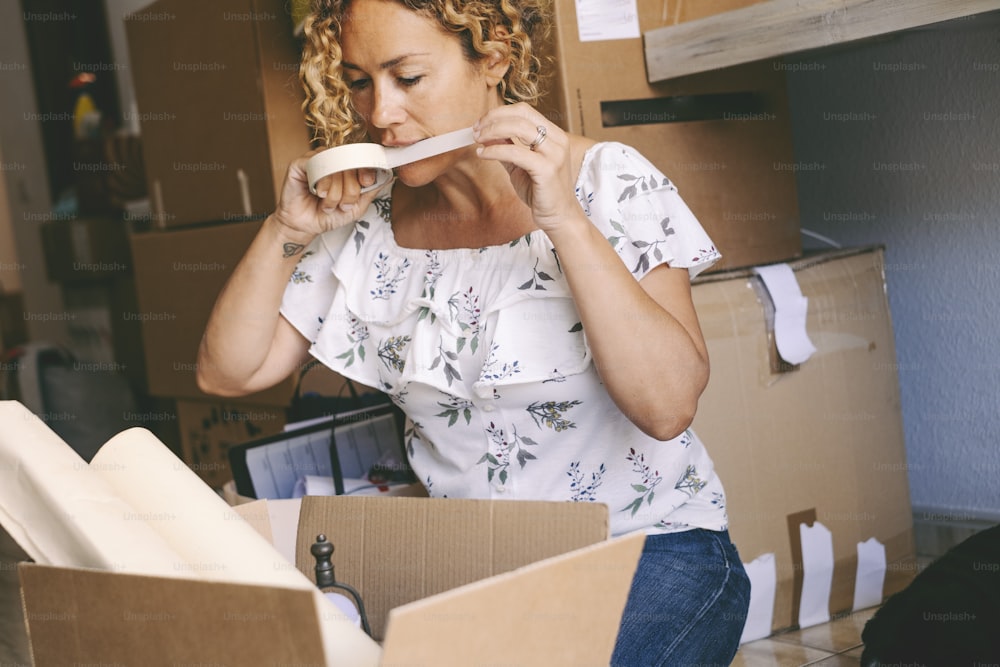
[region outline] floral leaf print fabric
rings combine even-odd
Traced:
[[[640,482],[631,484],[633,491],[638,494],[622,511],[630,511],[633,516],[640,510],[644,502],[650,506],[655,496],[655,488],[662,482],[662,478],[657,470],[653,470],[646,461],[644,453],[638,453],[631,447],[625,459],[632,464],[632,472],[638,474]]]
[[[497,355],[500,346],[493,342],[490,348],[489,353],[484,363],[481,378],[494,384],[511,377],[520,372],[519,363],[516,359],[509,362],[498,360]]]
[[[291,277],[291,282],[294,284],[301,284],[307,282],[313,282],[313,278],[303,267],[303,262],[315,253],[315,251],[305,251],[302,255]]]
[[[681,199],[673,183],[633,149],[620,144],[610,144],[608,161],[621,166],[621,171],[612,178],[591,172],[596,183],[611,190],[608,197],[602,199],[602,192],[585,187],[577,188],[577,197],[585,209],[592,209],[592,219],[600,226],[604,226],[605,235],[635,276],[640,279],[653,268],[661,264],[687,267],[692,278],[719,259],[721,255],[706,235],[686,233],[693,227],[700,227],[690,210]],[[608,168],[608,163],[590,163],[589,168]],[[676,228],[686,229],[684,234],[676,234]],[[602,224],[598,217],[603,213],[606,217]],[[603,210],[598,210],[598,203],[603,204]]]
[[[434,371],[441,366],[448,385],[450,386],[454,380],[463,380],[455,364],[459,358],[458,353],[453,351],[444,349],[443,338],[437,348],[437,353],[429,367],[429,370]]]
[[[403,353],[410,340],[409,336],[402,335],[398,336],[391,336],[383,340],[380,344],[378,350],[378,356],[386,366],[400,373],[404,370],[405,364],[403,357]]]
[[[388,299],[396,293],[397,285],[406,278],[407,272],[411,264],[408,258],[398,262],[391,262],[388,256],[383,253],[379,253],[376,263],[377,272],[376,277],[377,286],[370,291],[374,299]]]
[[[663,177],[659,177],[655,174],[647,176],[636,176],[629,174],[619,174],[618,178],[628,183],[618,197],[618,202],[635,197],[640,191],[645,192],[661,187],[665,187],[670,185],[669,179]]]
[[[376,200],[356,224],[320,235],[306,249],[286,288],[281,314],[311,342],[310,353],[339,374],[386,393],[407,415],[402,438],[411,467],[433,497],[527,499],[599,503],[607,505],[613,536],[633,531],[667,532],[699,527],[718,530],[727,526],[724,490],[703,444],[692,430],[664,443],[642,433],[611,400],[593,364],[585,330],[553,244],[541,230],[484,248],[427,249],[399,247],[393,234],[391,193]],[[637,281],[660,265],[686,269],[693,277],[720,256],[670,181],[633,148],[615,143],[599,143],[587,151],[574,191],[584,211]]]
[[[598,469],[590,473],[589,478],[581,468],[580,460],[571,463],[567,475],[571,478],[570,489],[571,495],[570,500],[574,502],[597,502],[597,490],[601,485],[603,477],[607,470],[605,464],[601,463]]]
[[[337,359],[343,359],[346,367],[354,364],[356,357],[364,363],[366,354],[364,343],[370,337],[367,328],[364,323],[357,318],[350,318],[350,327],[346,335],[347,340],[350,345],[347,350],[337,355]]]
[[[534,402],[526,408],[539,428],[548,427],[558,432],[577,427],[576,424],[565,416],[569,410],[581,404],[580,400],[558,402],[550,401],[541,403]]]
[[[437,405],[445,409],[434,416],[447,418],[449,427],[454,426],[458,421],[460,417],[464,418],[466,425],[471,424],[473,404],[471,400],[449,395],[447,402],[438,402]]]
[[[495,476],[501,484],[506,484],[509,478],[510,457],[513,452],[516,460],[522,470],[529,461],[537,458],[527,447],[536,447],[538,443],[531,438],[519,435],[514,427],[509,439],[503,429],[491,422],[486,430],[486,434],[490,441],[490,448],[477,463],[487,463],[487,481],[493,481]]]
[[[424,274],[424,286],[420,297],[422,301],[432,302],[435,297],[435,289],[437,281],[442,277],[442,268],[436,251],[427,251],[425,256],[427,265]],[[427,305],[422,305],[419,310],[419,315],[418,319],[421,320],[429,316],[432,323],[436,316]]]
[[[536,261],[532,277],[527,281],[520,285],[519,285],[518,289],[525,290],[531,289],[540,290],[545,290],[544,281],[551,281],[555,279],[544,271],[538,270],[538,264]]]
[[[675,489],[679,490],[691,497],[696,494],[705,486],[706,482],[698,476],[698,472],[694,465],[689,465],[675,485]]]
[[[457,351],[461,352],[467,340],[470,340],[470,349],[472,353],[477,352],[479,343],[481,309],[479,305],[479,297],[475,292],[473,286],[468,289],[454,294],[448,302],[453,321],[457,323],[464,335],[457,339]]]

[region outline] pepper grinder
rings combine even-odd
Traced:
[[[332,557],[334,550],[334,545],[326,539],[325,534],[319,534],[309,549],[316,562],[315,571],[316,584],[321,591],[325,592],[329,589],[339,589],[345,591],[351,596],[359,614],[362,628],[367,635],[371,636],[371,632],[363,602],[359,593],[351,586],[336,581]]]

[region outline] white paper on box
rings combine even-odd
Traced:
[[[885,546],[873,537],[866,541],[857,543],[858,562],[854,592],[853,611],[880,605],[882,601],[884,580],[886,571],[886,553]]]
[[[637,0],[576,0],[576,9],[579,38],[581,42],[639,38],[641,33],[638,18]]]
[[[274,547],[287,558],[289,563],[296,563],[296,544],[298,521],[301,508],[301,498],[295,499],[268,500],[260,501],[266,503]]]
[[[17,401],[1,401],[0,406],[0,522],[11,536],[36,563],[64,567],[84,567],[107,570],[180,577],[187,575],[177,567],[183,560],[146,521],[141,521],[135,508],[115,495],[109,485],[97,472],[100,468],[90,466],[40,419]]]
[[[793,271],[788,264],[776,264],[756,267],[754,271],[762,279],[774,305],[774,329],[776,345],[781,358],[791,364],[799,364],[805,362],[817,350],[808,336],[806,325],[808,299],[803,296]]]
[[[744,566],[751,583],[751,589],[749,606],[747,618],[740,641],[742,643],[770,636],[772,632],[772,627],[777,576],[775,557],[774,553],[766,553]]]
[[[313,594],[328,663],[372,667],[378,662],[380,650],[377,644],[352,624],[326,599],[315,585],[148,431],[136,428],[122,432],[110,439],[94,457],[92,464],[101,465],[105,459],[116,462],[114,466],[106,466],[105,477],[117,493],[139,511],[150,515],[168,513],[170,518],[152,526],[205,578],[248,584],[267,584],[307,590]]]
[[[803,566],[803,583],[800,601],[798,624],[802,628],[830,621],[829,605],[834,565],[834,557],[831,531],[818,521],[811,527],[800,523]]]

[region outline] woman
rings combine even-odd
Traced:
[[[302,77],[308,92],[307,114],[326,146],[362,140],[398,147],[471,125],[476,144],[400,167],[391,186],[362,193],[375,174],[361,169],[320,179],[314,196],[306,184],[305,157],[291,164],[277,210],[269,217],[216,303],[200,351],[199,380],[203,390],[229,396],[261,390],[284,379],[312,355],[343,375],[386,392],[408,416],[406,443],[412,467],[433,496],[589,501],[608,504],[614,535],[644,530],[647,541],[625,613],[613,661],[617,665],[729,664],[736,649],[748,603],[749,583],[727,532],[723,490],[703,445],[689,428],[709,373],[708,356],[690,295],[690,278],[720,256],[667,179],[631,147],[566,134],[529,105],[538,95],[539,63],[531,48],[546,38],[545,0],[321,0],[307,23]]]

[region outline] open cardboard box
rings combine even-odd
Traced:
[[[524,665],[607,665],[644,537],[637,535],[608,540],[608,515],[604,505],[536,502],[340,496],[304,498],[299,512],[295,501],[260,501],[242,506],[239,511],[260,531],[287,541],[290,527],[281,523],[297,517],[296,560],[300,569],[311,577],[314,563],[308,549],[318,532],[333,541],[336,578],[360,590],[376,637],[382,643],[381,665],[466,665],[488,662]],[[175,666],[183,664],[324,665],[324,655],[315,609],[308,591],[29,564],[19,565],[26,619],[35,665],[130,664]]]

